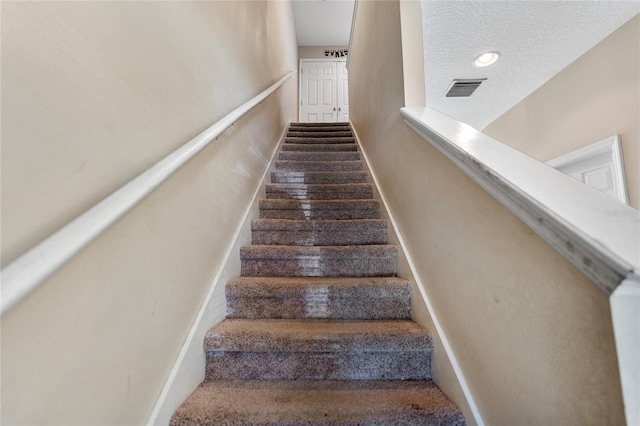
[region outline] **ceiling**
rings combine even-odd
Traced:
[[[423,12],[426,89],[426,105],[480,129],[484,128],[640,11],[640,1],[463,1],[427,0],[422,2]],[[467,79],[487,78],[470,98],[448,98],[444,96],[453,79]],[[486,68],[477,68],[471,63],[478,54],[489,50],[499,51],[502,55],[496,63]]]
[[[640,0],[563,1],[525,0],[498,1],[486,0],[422,0],[424,36],[426,105],[481,130],[507,111],[635,15],[640,12]],[[293,6],[298,46],[347,46],[349,41],[355,0],[293,0]],[[454,79],[470,79],[487,78],[470,98],[445,98],[445,94]],[[471,64],[476,55],[489,50],[497,50],[503,55],[495,64],[485,68],[477,68]]]
[[[293,0],[293,8],[298,46],[347,46],[349,42],[352,20],[353,11],[355,0]]]

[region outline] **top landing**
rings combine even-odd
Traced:
[[[351,124],[348,122],[320,122],[316,123],[312,122],[293,122],[292,121],[291,126],[300,127],[327,127],[348,126]]]

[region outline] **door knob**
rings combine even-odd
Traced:
[[[336,111],[336,107],[333,107],[333,111]]]
[[[341,107],[340,108],[339,106],[338,111],[341,111]]]

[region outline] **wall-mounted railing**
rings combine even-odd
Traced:
[[[49,276],[144,198],[177,170],[191,159],[229,127],[280,87],[295,74],[290,71],[278,81],[253,98],[237,108],[147,170],[132,180],[7,266],[0,271],[1,281],[1,295],[0,316],[16,305],[24,297],[35,289]]]
[[[456,165],[556,250],[610,297],[610,301],[625,408],[628,424],[640,424],[640,278],[640,212],[524,154],[466,125],[430,108],[420,107],[407,107],[400,110],[408,125]]]
[[[427,140],[526,224],[606,293],[611,294],[620,283],[636,270],[640,261],[640,246],[638,239],[640,232],[640,212],[502,143],[468,126],[430,108],[403,108],[402,113],[407,124]]]

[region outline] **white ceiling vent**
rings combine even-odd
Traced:
[[[445,96],[448,97],[467,97],[471,96],[474,92],[486,78],[481,79],[457,79],[452,82]]]

